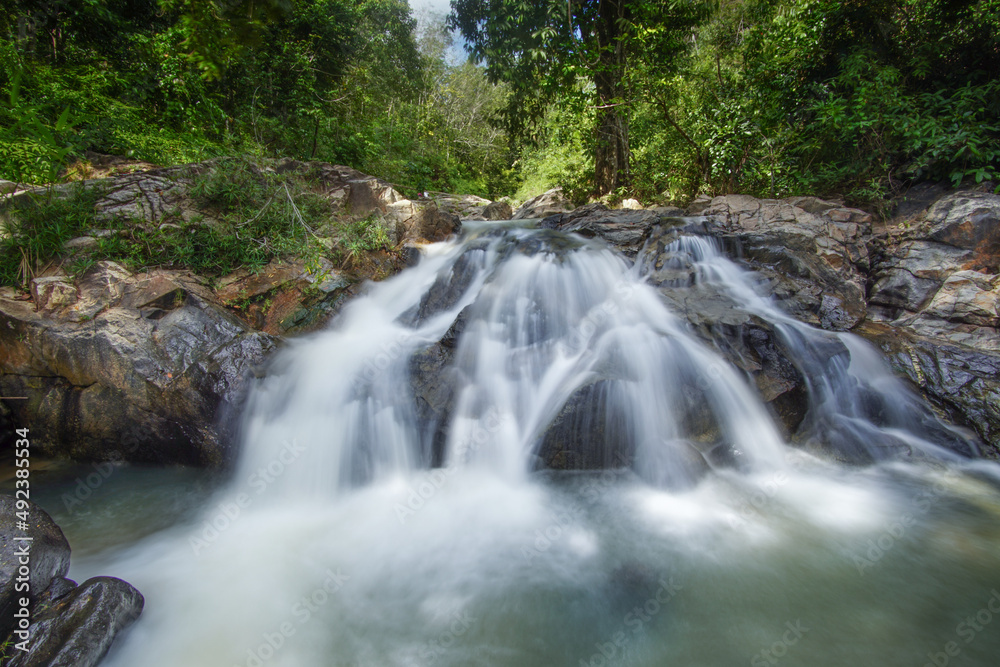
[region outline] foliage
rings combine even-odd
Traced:
[[[543,117],[547,105],[559,98],[577,98],[594,113],[591,129],[594,160],[593,181],[596,195],[606,194],[617,188],[629,188],[631,179],[629,127],[630,107],[634,102],[634,67],[630,62],[662,63],[669,70],[674,57],[683,46],[683,34],[691,29],[708,6],[701,2],[655,2],[647,0],[583,0],[578,2],[511,0],[453,0],[450,21],[468,41],[473,59],[485,61],[490,79],[507,83],[513,89],[504,116],[509,132],[523,136],[531,123]]]
[[[522,199],[560,184],[578,202],[596,194],[638,197],[642,202],[685,202],[698,193],[744,192],[767,197],[816,193],[877,205],[912,182],[927,179],[957,184],[1000,181],[1000,7],[996,0],[525,0],[455,0],[449,22],[430,14],[418,25],[404,0],[0,0],[0,177],[31,185],[59,181],[72,161],[92,152],[122,155],[157,164],[193,162],[224,155],[283,156],[340,163],[380,176],[411,197],[422,191],[459,191],[494,198],[516,192]],[[184,221],[181,232],[129,229],[100,243],[141,263],[153,261],[152,248],[176,264],[196,263],[209,273],[242,263],[255,266],[286,249],[281,243],[313,243],[302,227],[279,227],[300,214],[308,226],[309,196],[290,185],[285,197],[275,196],[272,176],[229,166],[247,200],[224,204],[226,183],[202,184],[232,232]],[[461,30],[473,60],[457,58],[450,26]],[[245,233],[258,241],[235,248]],[[359,231],[357,248],[373,244]]]
[[[423,52],[417,45],[416,25],[405,0],[112,0],[54,0],[44,3],[21,0],[0,0],[0,99],[12,101],[0,105],[0,177],[37,184],[53,181],[66,161],[92,152],[122,155],[157,164],[177,164],[223,155],[287,156],[340,163],[388,178],[405,190],[468,188],[484,194],[511,189],[511,150],[504,133],[489,125],[489,118],[502,103],[504,92],[486,81],[479,68],[446,62],[444,54]]]
[[[0,284],[23,286],[50,261],[61,253],[65,242],[70,239],[81,235],[91,224],[94,218],[94,206],[100,196],[98,188],[87,188],[77,185],[58,193],[51,193],[43,198],[30,195],[21,195],[16,204],[9,205],[0,218],[0,225],[3,229],[0,235]]]
[[[1000,5],[988,1],[898,0],[835,2],[825,0],[752,0],[745,2],[723,2],[695,34],[694,45],[674,77],[660,79],[653,107],[639,113],[645,125],[656,128],[655,107],[667,122],[672,139],[655,141],[660,150],[644,153],[661,163],[650,172],[665,178],[671,191],[745,192],[770,196],[807,193],[844,195],[856,202],[877,202],[917,179],[947,180],[957,185],[965,178],[978,182],[996,177],[1000,162],[1000,102],[996,81],[986,73],[1000,68]]]
[[[75,185],[61,195],[32,199],[8,208],[6,215],[7,233],[0,249],[0,280],[4,284],[23,285],[48,262],[62,261],[64,242],[94,229],[106,230],[86,256],[79,258],[74,267],[78,272],[98,260],[110,259],[137,270],[158,266],[184,267],[207,276],[223,275],[241,267],[257,270],[273,259],[291,254],[309,254],[306,249],[318,245],[311,229],[329,217],[328,204],[307,190],[301,182],[263,170],[248,160],[230,159],[217,162],[214,168],[196,178],[190,192],[198,203],[213,215],[211,221],[198,217],[186,220],[177,211],[154,223],[128,218],[98,218],[94,208],[101,195],[100,188]]]

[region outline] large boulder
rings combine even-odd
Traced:
[[[858,325],[866,316],[866,276],[871,263],[867,243],[871,229],[871,216],[862,211],[812,197],[800,197],[783,200],[768,200],[739,195],[715,197],[699,213],[706,219],[707,232],[719,238],[750,267],[772,282],[772,291],[784,309],[804,321],[830,329],[846,330]]]
[[[629,257],[634,257],[644,244],[654,226],[683,213],[678,209],[624,210],[612,210],[599,203],[585,205],[568,213],[557,213],[547,217],[540,223],[540,227],[575,233],[588,238],[600,238]]]
[[[92,667],[98,664],[109,650],[117,634],[132,624],[142,612],[144,600],[140,592],[128,583],[114,577],[95,577],[74,588],[55,596],[34,610],[30,631],[32,636],[27,651],[15,651],[12,658],[5,664],[9,667]]]
[[[46,512],[29,501],[0,494],[0,638],[6,638],[7,649],[4,664],[9,667],[90,667],[97,665],[110,648],[115,636],[139,616],[143,606],[143,596],[128,583],[111,577],[96,577],[79,586],[65,577],[70,565],[70,547],[61,530]]]
[[[97,264],[75,282],[62,277],[58,291],[48,283],[36,286],[36,293],[51,295],[33,303],[19,300],[10,288],[0,292],[0,387],[4,394],[30,398],[8,404],[19,423],[31,423],[34,448],[42,454],[88,460],[113,460],[220,465],[230,457],[218,420],[220,412],[239,402],[244,382],[276,346],[276,338],[253,329],[219,305],[213,293],[193,276],[172,270],[133,274],[111,261]],[[66,286],[75,285],[75,297]]]
[[[60,529],[46,512],[33,503],[4,494],[0,494],[0,637],[7,637],[15,629],[16,619],[14,614],[21,607],[19,600],[25,596],[33,604],[50,585],[52,581],[66,575],[69,568],[71,551],[68,542]],[[23,563],[26,557],[29,564]]]
[[[457,214],[443,210],[433,201],[414,201],[403,199],[387,206],[387,218],[395,222],[397,243],[430,242],[443,241],[461,231],[461,220]]]
[[[940,339],[921,335],[907,327],[898,327],[869,321],[855,331],[879,346],[895,371],[907,377],[950,419],[979,433],[986,444],[983,455],[1000,461],[1000,351],[980,349],[968,345],[949,343]]]
[[[569,200],[565,197],[561,188],[555,188],[528,200],[519,207],[511,218],[515,220],[530,219],[540,219],[556,214],[570,211],[573,207]]]
[[[873,320],[904,327],[919,336],[932,337],[955,344],[970,345],[982,350],[1000,350],[1000,335],[997,330],[1000,319],[1000,195],[980,192],[959,191],[946,195],[912,218],[899,236],[887,236],[882,239],[882,259],[874,269],[870,299]]]
[[[510,220],[513,216],[513,212],[509,203],[505,201],[493,201],[484,207],[482,214],[485,220],[491,221],[506,220]]]
[[[435,193],[432,198],[437,207],[448,213],[453,213],[463,220],[486,220],[484,213],[486,209],[492,202],[487,199],[474,195],[440,194]]]

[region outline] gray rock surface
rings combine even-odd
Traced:
[[[540,219],[556,214],[570,211],[573,207],[560,188],[555,188],[528,200],[519,207],[511,218],[516,220],[527,219]]]
[[[32,615],[31,638],[28,652],[16,651],[6,665],[10,667],[95,667],[108,651],[117,635],[135,621],[143,611],[144,599],[140,592],[125,581],[111,577],[95,577],[39,606]]]
[[[64,577],[69,570],[71,552],[70,547],[62,531],[45,511],[33,503],[4,494],[0,494],[0,637],[7,637],[15,627],[15,613],[20,607],[19,600],[23,597],[28,597],[33,605],[54,579]],[[18,514],[26,515],[27,529],[19,525],[21,519]],[[26,568],[29,576],[25,577],[21,571],[25,557],[28,561]],[[19,538],[31,538],[30,542]]]
[[[7,395],[29,395],[29,401],[10,402],[19,423],[32,423],[33,446],[42,454],[88,460],[115,460],[220,465],[229,457],[216,419],[221,408],[238,402],[244,381],[276,345],[274,337],[255,331],[220,306],[211,291],[188,274],[166,270],[133,275],[115,263],[101,262],[77,280],[75,297],[66,280],[37,283],[37,304],[15,299],[9,290],[0,294],[0,390]]]
[[[706,220],[708,233],[724,241],[727,247],[741,254],[747,265],[772,282],[772,290],[784,309],[804,321],[831,329],[845,330],[857,325],[868,314],[865,296],[866,276],[871,265],[867,241],[870,236],[870,215],[860,210],[842,207],[837,203],[809,197],[802,197],[785,200],[760,200],[740,194],[714,198],[700,213]]]
[[[917,335],[991,351],[1000,351],[1000,335],[997,328],[1000,323],[1000,196],[988,193],[960,191],[945,195],[922,212],[911,215],[901,236],[882,238],[884,259],[874,268],[870,300],[873,306],[871,319],[903,327]]]

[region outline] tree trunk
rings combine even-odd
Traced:
[[[598,102],[596,136],[595,175],[595,188],[598,195],[608,194],[618,188],[628,187],[630,179],[630,157],[627,110],[624,101],[622,82],[625,64],[624,51],[620,31],[620,22],[624,17],[624,2],[620,0],[601,0],[596,32],[599,50],[598,66],[594,77]]]

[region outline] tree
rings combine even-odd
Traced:
[[[485,61],[490,79],[509,83],[512,93],[505,114],[511,134],[522,134],[527,124],[540,118],[547,102],[560,95],[582,95],[596,112],[593,131],[594,181],[597,195],[630,187],[629,111],[634,92],[625,86],[631,58],[655,55],[639,51],[652,45],[654,50],[679,42],[676,35],[688,32],[702,14],[704,3],[661,0],[493,0],[453,0],[449,24],[462,33],[476,62]],[[673,54],[658,52],[656,56],[668,58]]]

